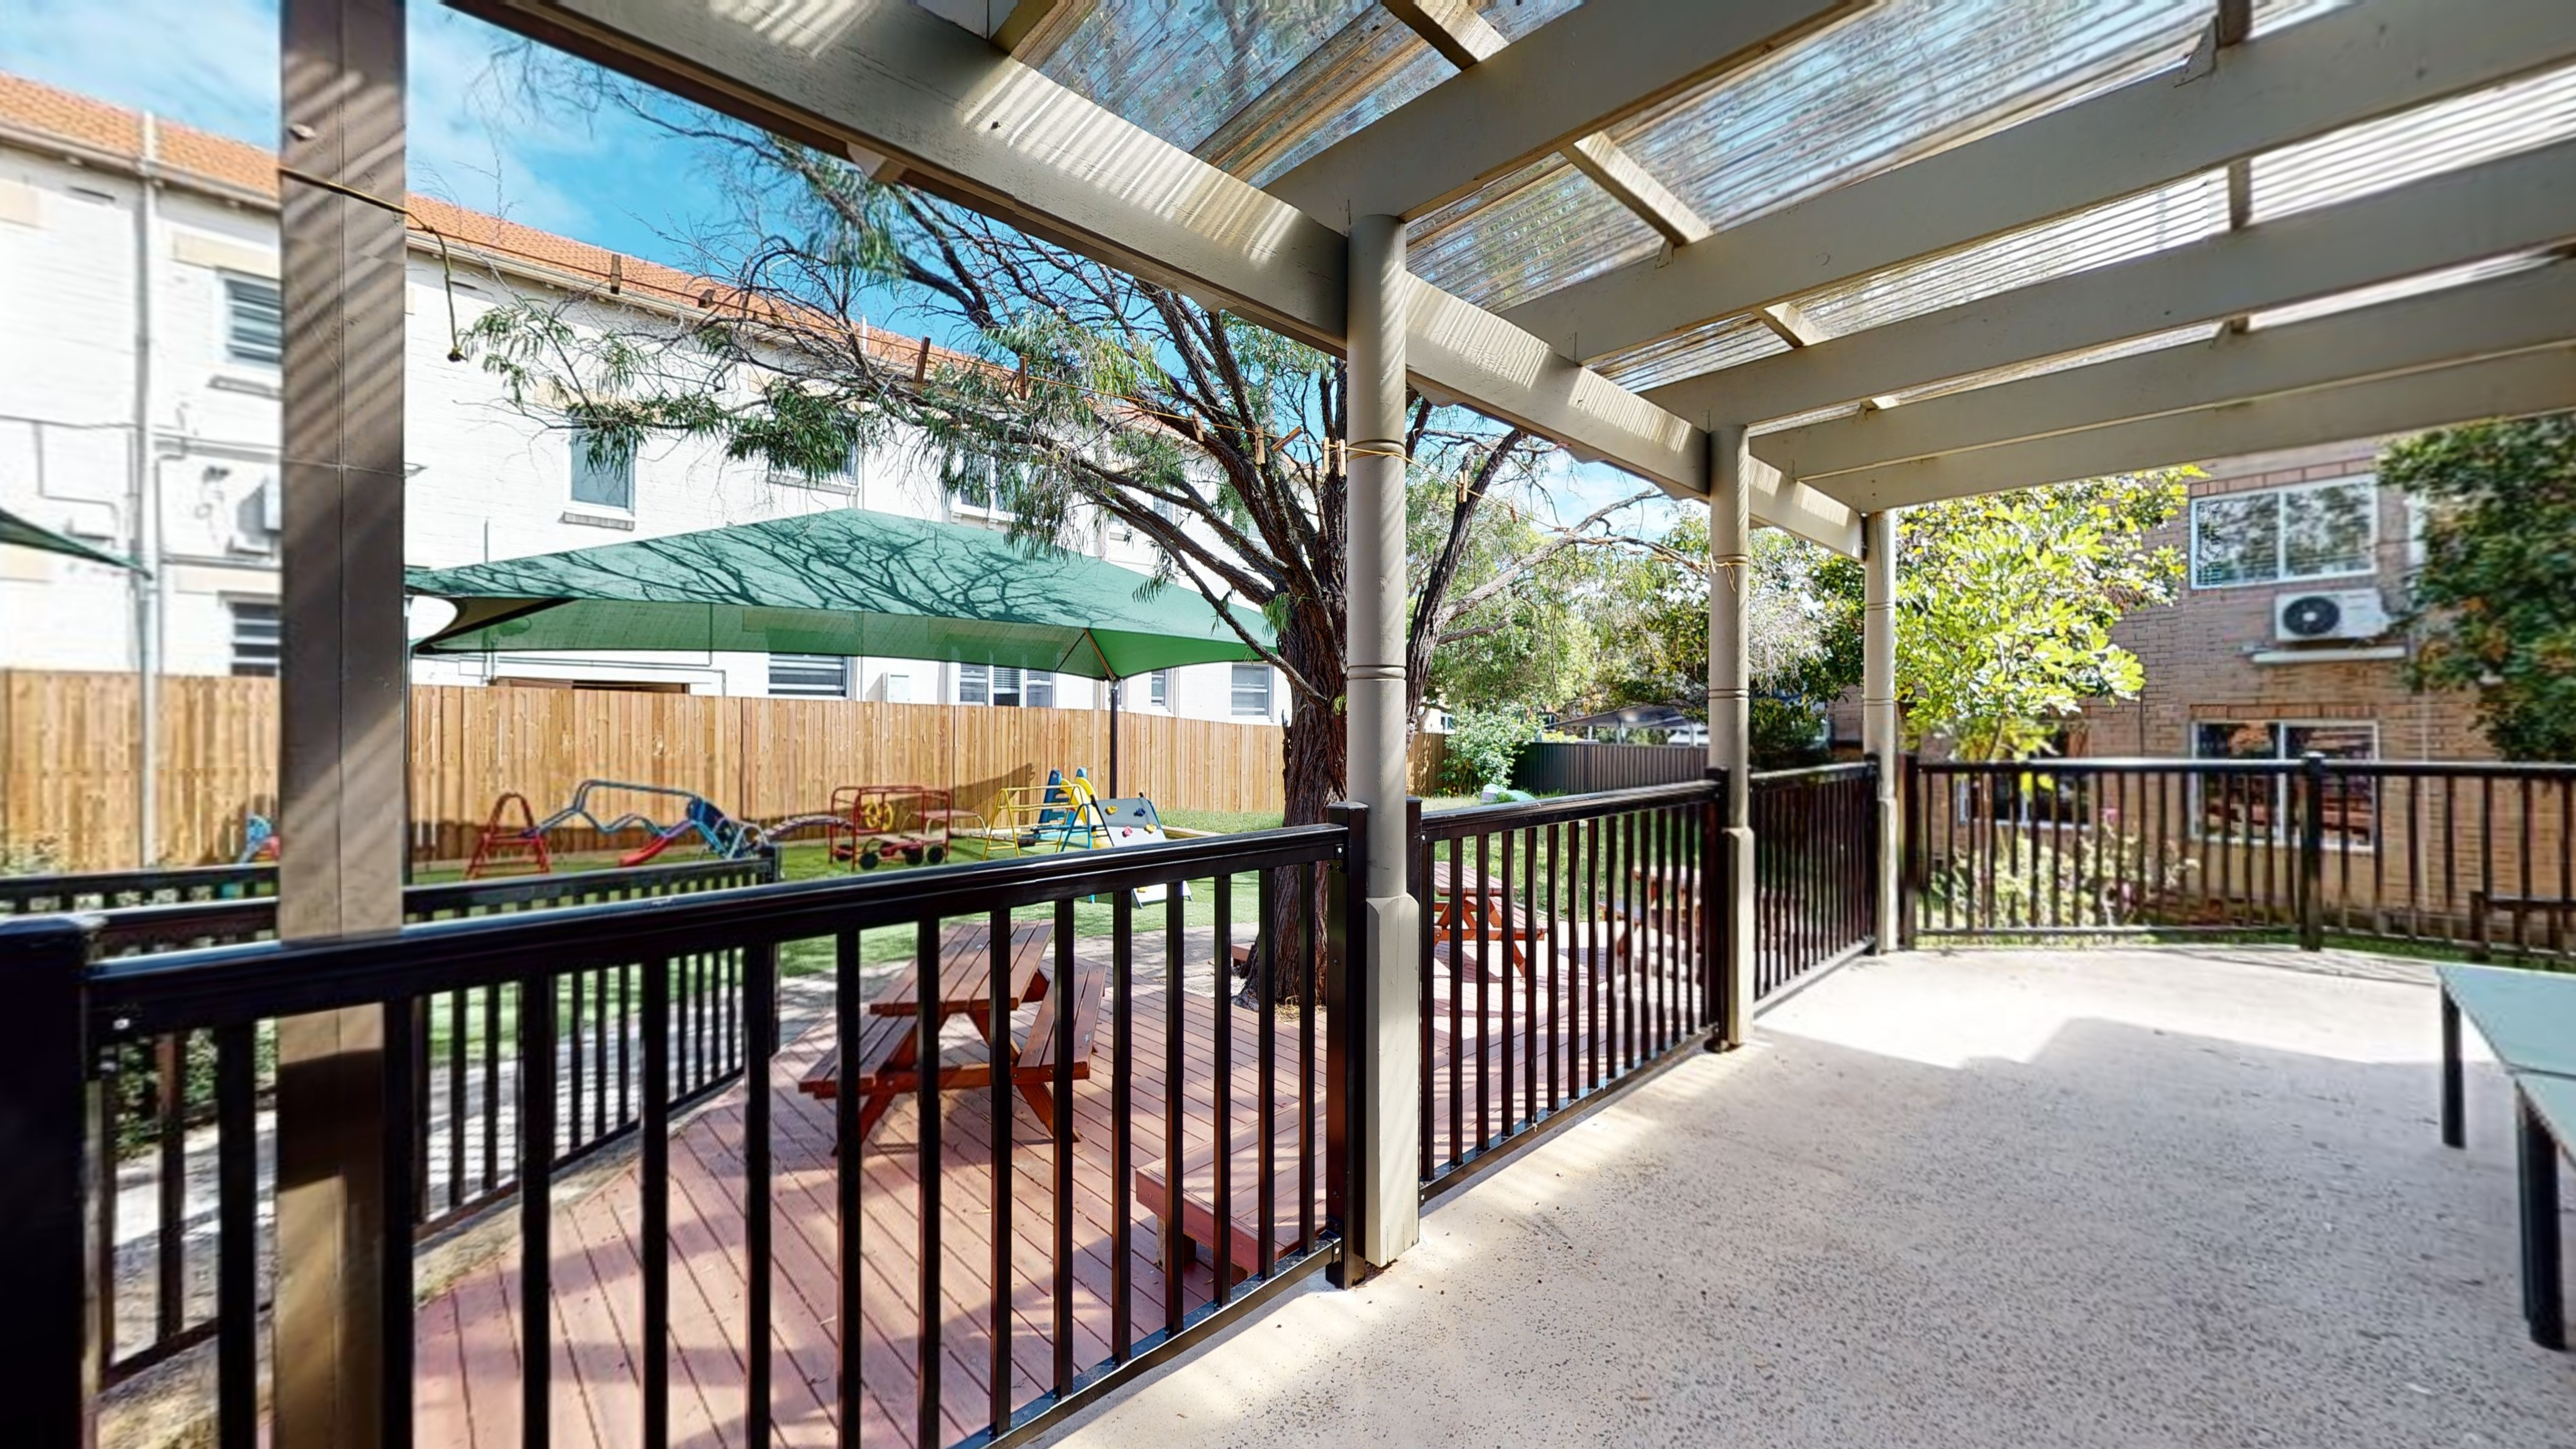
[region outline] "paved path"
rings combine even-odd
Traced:
[[[1062,1441],[1073,1446],[1469,1445],[2024,1446],[2576,1446],[2576,1360],[2533,1347],[2520,1327],[2506,1097],[2491,1067],[2471,1078],[2471,1151],[2446,1152],[2434,1129],[2437,1028],[2428,971],[2379,958],[2332,961],[2237,949],[1923,955],[1855,966],[1782,1005],[1750,1051],[1691,1061],[1429,1214],[1422,1245],[1359,1292],[1307,1291],[1100,1411]]]

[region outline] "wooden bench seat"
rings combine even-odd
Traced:
[[[1179,1229],[1173,1238],[1182,1255],[1182,1268],[1204,1248],[1210,1249],[1211,1266],[1219,1259],[1213,1247],[1221,1240],[1217,1222],[1214,1159],[1184,1163]],[[1233,1163],[1231,1187],[1235,1213],[1231,1235],[1227,1235],[1232,1281],[1240,1283],[1260,1271],[1258,1165],[1251,1153],[1238,1153]],[[1135,1168],[1133,1179],[1137,1201],[1150,1215],[1167,1222],[1172,1214],[1162,1165]],[[1292,1200],[1276,1207],[1272,1247],[1274,1264],[1294,1249],[1299,1237],[1298,1215]],[[1289,1170],[1282,1175],[1293,1181],[1293,1137],[1282,1142]],[[1168,1256],[1161,1260],[1168,1270],[1171,1261]]]
[[[866,1016],[861,1029],[859,1071],[853,1089],[862,1095],[858,1129],[863,1141],[897,1095],[919,1089],[913,1016]],[[1055,1127],[1052,1089],[1057,1048],[1058,1013],[1067,994],[1050,989],[1037,997],[1038,1005],[1027,1027],[1013,1030],[1011,1080],[1040,1122],[1051,1134]],[[1088,1080],[1091,1052],[1107,971],[1098,963],[1076,963],[1070,1078]],[[943,1061],[937,1080],[942,1092],[990,1087],[994,1065],[988,1060]],[[799,1082],[800,1090],[823,1101],[836,1097],[841,1087],[842,1065],[838,1050],[826,1054]]]

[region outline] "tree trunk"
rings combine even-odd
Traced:
[[[1338,619],[1321,607],[1303,605],[1292,612],[1278,642],[1282,660],[1327,697],[1292,688],[1292,708],[1284,739],[1285,824],[1292,826],[1322,823],[1327,805],[1346,796],[1347,744],[1343,706],[1345,671]],[[1258,952],[1278,947],[1270,990],[1282,1005],[1322,999],[1322,941],[1312,928],[1322,920],[1324,875],[1316,871],[1309,891],[1302,868],[1274,872],[1271,919],[1264,920]]]

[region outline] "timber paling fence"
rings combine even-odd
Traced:
[[[1109,718],[1104,710],[987,707],[631,692],[413,685],[409,715],[411,841],[415,860],[462,859],[502,792],[525,794],[539,818],[562,806],[582,780],[598,778],[680,788],[701,795],[739,819],[767,821],[824,810],[837,784],[924,784],[955,789],[959,806],[994,814],[1003,788],[1043,783],[1047,769],[1085,767],[1105,785]],[[0,671],[0,853],[39,853],[53,871],[104,871],[134,866],[139,860],[138,717],[134,675]],[[276,817],[276,681],[176,675],[164,679],[156,787],[157,861],[179,865],[230,861],[239,853],[246,816]],[[1121,716],[1121,788],[1167,808],[1248,813],[1281,810],[1282,729],[1125,711]],[[605,843],[568,830],[556,843],[575,851]],[[677,818],[676,801],[656,818]]]
[[[2482,958],[2576,960],[2576,765],[2331,759],[2313,755],[2301,760],[2088,759],[2011,762],[1909,762],[1906,784],[1905,924],[1913,940],[2028,939],[2080,936],[2289,936],[2314,950],[2334,938],[2436,944]]]

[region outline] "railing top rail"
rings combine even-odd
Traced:
[[[404,889],[403,906],[407,917],[418,920],[440,913],[517,904],[570,903],[609,893],[659,891],[700,882],[740,882],[745,875],[774,869],[769,860],[747,858],[413,886]],[[273,927],[278,904],[276,896],[260,896],[170,901],[95,909],[81,913],[99,918],[97,949],[108,954],[136,944],[186,939],[191,936],[250,935]]]
[[[2079,759],[2037,759],[2017,761],[1919,760],[1916,767],[1924,773],[1971,775],[2130,773],[2251,774],[2297,774],[2306,768],[2305,757],[2285,759],[2210,759],[2187,757],[2087,757]],[[2359,776],[2487,778],[2576,779],[2576,763],[2536,762],[2393,760],[2321,757],[2321,766],[2331,773]]]
[[[1865,759],[1857,761],[1844,761],[1780,770],[1754,772],[1749,776],[1751,785],[1758,787],[1768,784],[1792,784],[1810,780],[1848,778],[1872,774],[1876,768],[1876,760]]]
[[[1339,859],[1349,834],[1341,825],[1320,825],[1101,851],[1087,851],[878,876],[771,884],[432,922],[377,936],[215,947],[104,962],[89,971],[93,1028],[106,1040],[357,1006],[514,979],[538,961],[555,974],[642,959],[745,947],[1109,893],[1203,876]]]
[[[0,901],[20,898],[122,894],[259,885],[274,887],[277,866],[267,863],[164,868],[160,869],[0,877]]]
[[[1597,792],[1532,801],[1481,805],[1423,814],[1418,838],[1438,840],[1614,815],[1638,810],[1704,802],[1712,798],[1716,787],[1711,780],[1704,779],[1670,784]]]

